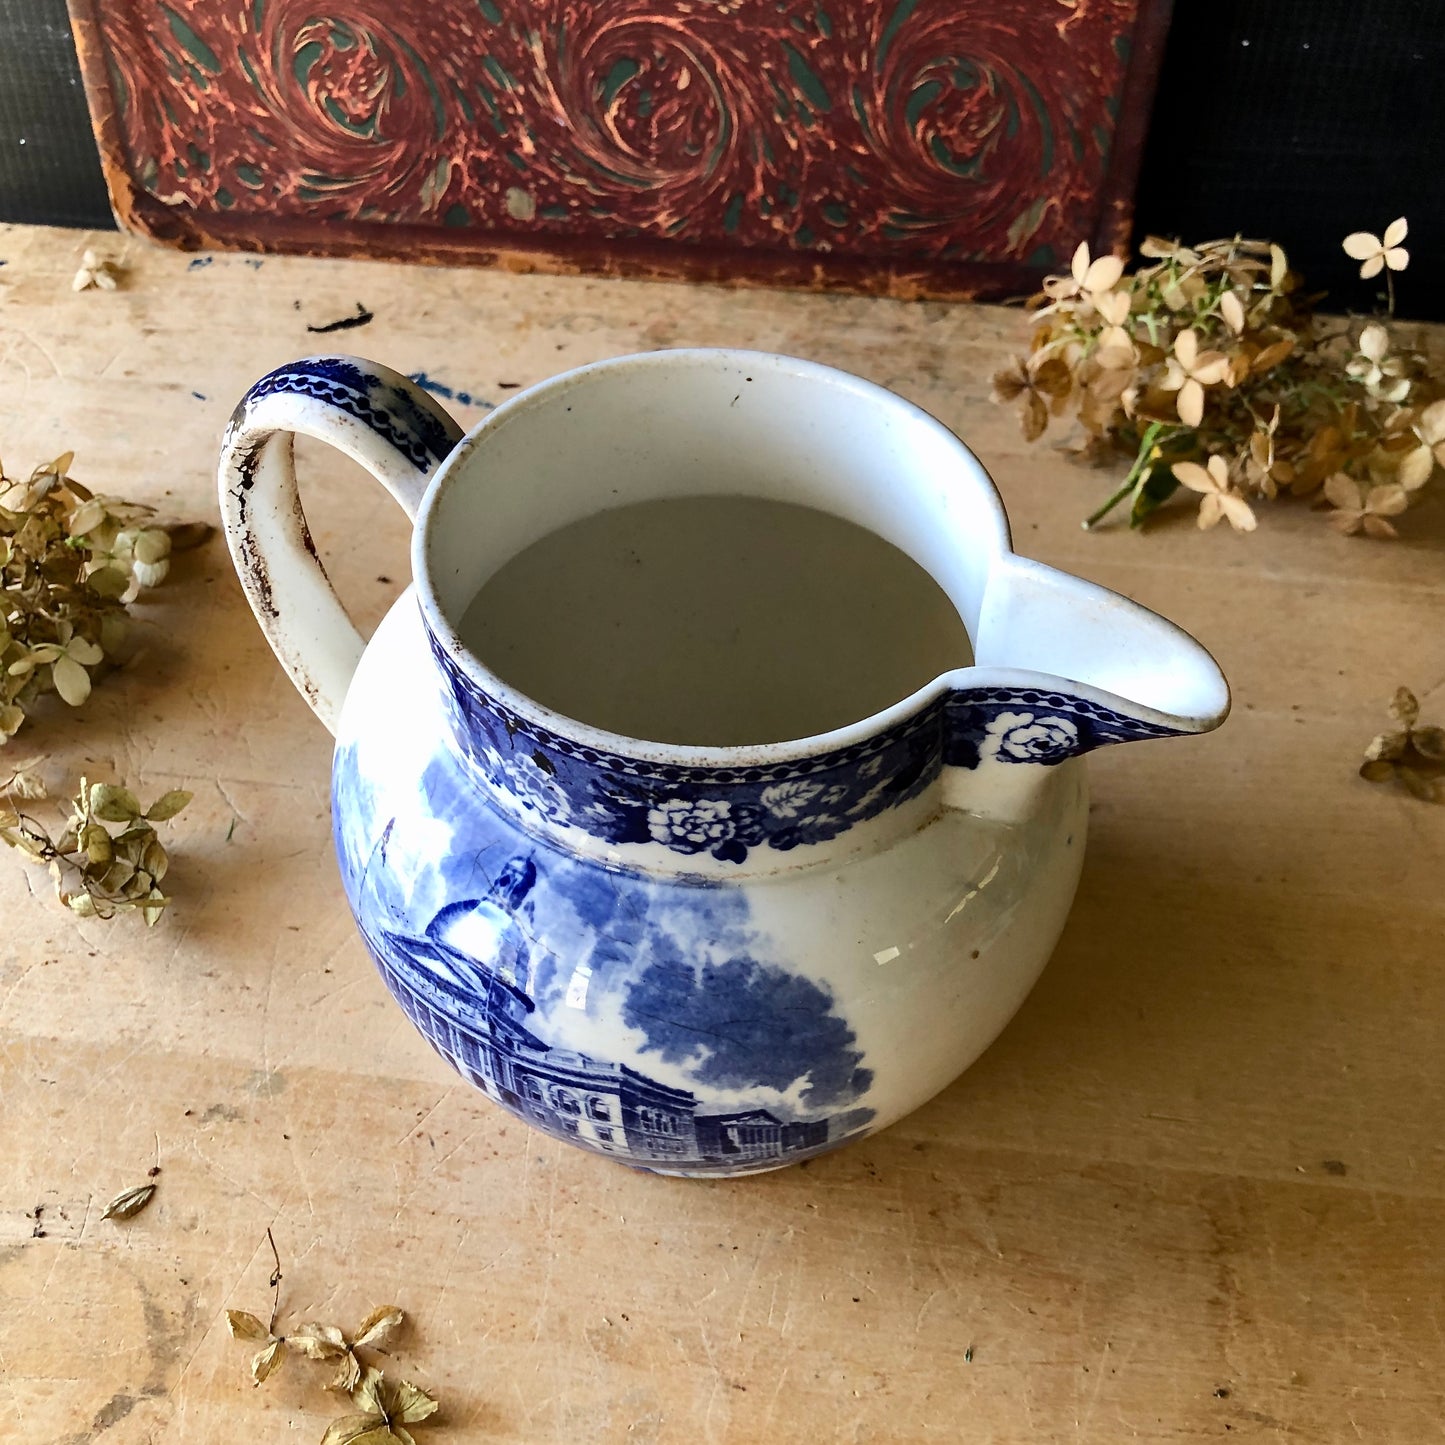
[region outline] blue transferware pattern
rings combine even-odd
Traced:
[[[394,998],[442,1056],[495,1101],[549,1134],[643,1168],[701,1174],[739,1174],[804,1159],[866,1130],[875,1113],[866,1103],[873,1076],[828,986],[791,969],[752,918],[746,891],[724,885],[691,885],[620,874],[539,841],[501,815],[447,753],[433,756],[404,820],[388,815],[388,784],[366,777],[353,744],[337,751],[333,777],[333,817],[343,881],[366,944]]]
[[[375,371],[368,371],[351,359],[338,357],[305,358],[282,366],[262,377],[250,390],[242,406],[267,395],[287,393],[319,400],[356,419],[423,473],[429,472],[451,452],[464,434],[459,425],[437,407],[417,402],[413,389],[397,386]]]
[[[705,854],[722,863],[742,864],[760,846],[783,852],[829,841],[921,795],[947,765],[973,769],[984,761],[1053,765],[1106,744],[1176,735],[1178,730],[1129,716],[1076,696],[1030,688],[975,687],[958,690],[865,742],[785,764],[755,767],[704,768],[654,763],[577,743],[522,716],[476,683],[445,644],[432,636],[433,654],[446,679],[457,742],[475,769],[521,813],[576,828],[608,844],[658,844],[683,857]],[[276,368],[252,388],[250,399],[286,392],[323,401],[354,418],[424,473],[446,457],[462,434],[454,421],[406,387],[347,358],[318,357]]]
[[[459,447],[461,429],[400,374],[353,358],[311,358],[277,369],[251,390],[226,432],[219,479],[223,520],[247,597],[283,665],[339,739],[333,776],[333,827],[348,902],[388,989],[441,1054],[500,1105],[554,1136],[641,1168],[688,1174],[740,1175],[805,1158],[893,1120],[941,1090],[990,1043],[1027,993],[1059,934],[1076,886],[1088,804],[1082,768],[1058,766],[1104,744],[1207,730],[1223,719],[1228,691],[1207,653],[1126,601],[1014,558],[996,494],[976,461],[930,420],[867,384],[788,358],[700,351],[617,359],[535,391]],[[892,517],[946,568],[987,657],[1066,657],[1088,698],[1048,672],[977,669],[951,676],[955,689],[852,730],[845,747],[732,751],[728,766],[696,766],[698,756],[578,729],[507,694],[431,611],[442,604],[430,559],[456,527],[446,577],[464,577],[464,540],[492,523],[495,496],[553,514],[584,514],[593,495],[629,499],[668,478],[633,475],[632,424],[652,427],[657,467],[676,467],[704,437],[719,475],[780,449],[812,477],[818,428],[851,436],[859,467],[834,466],[841,501]],[[310,548],[285,435],[325,436],[362,462],[420,522],[418,592],[402,598],[364,649]],[[1143,679],[1158,656],[1152,704],[1106,706],[1121,646]],[[598,388],[553,455],[546,415],[580,388]],[[1035,649],[1051,595],[1059,608],[1087,604],[1089,616]],[[737,413],[736,377],[759,378],[759,405]],[[518,444],[496,468],[483,456],[515,422]],[[527,461],[548,452],[550,500]]]
[[[433,653],[447,681],[456,742],[479,774],[519,811],[615,844],[657,843],[680,855],[708,854],[719,862],[743,863],[752,849],[763,846],[782,851],[826,842],[924,793],[946,765],[972,769],[987,761],[1052,765],[1109,743],[1173,735],[1175,730],[1122,714],[1077,696],[1026,688],[970,688],[956,691],[895,726],[855,745],[784,763],[752,767],[695,767],[654,763],[577,743],[524,717],[481,689],[434,638]]]

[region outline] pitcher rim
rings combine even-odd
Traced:
[[[914,425],[939,434],[958,455],[960,470],[954,484],[971,483],[994,525],[972,541],[989,558],[986,591],[999,584],[1000,564],[1014,557],[1008,518],[999,489],[973,451],[947,426],[923,408],[880,385],[835,367],[795,357],[741,348],[674,348],[619,356],[585,364],[548,378],[502,403],[473,426],[440,465],[418,510],[411,548],[412,576],[419,608],[433,642],[483,695],[529,724],[601,753],[632,758],[644,763],[719,769],[787,764],[855,746],[895,728],[949,694],[966,689],[1021,685],[1067,692],[1107,706],[1118,706],[1119,697],[1076,680],[1041,672],[978,664],[945,671],[890,705],[840,727],[801,737],[728,746],[667,743],[611,731],[551,708],[507,682],[475,654],[458,633],[436,595],[428,557],[432,520],[485,435],[533,408],[555,403],[559,396],[602,373],[681,365],[740,365],[813,378],[883,404]],[[1204,732],[1219,724],[1223,715],[1192,718],[1129,703],[1130,714],[1180,732]]]

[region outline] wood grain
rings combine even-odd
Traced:
[[[1017,312],[296,259],[190,258],[126,239],[123,291],[72,294],[83,234],[0,228],[0,448],[12,472],[73,446],[80,481],[211,519],[217,434],[250,379],[319,345],[306,329],[367,305],[376,321],[334,340],[470,398],[453,409],[468,424],[516,384],[619,352],[688,343],[745,344],[813,357],[890,384],[960,431],[1000,480],[1021,550],[1121,589],[1178,619],[1217,652],[1237,691],[1234,718],[1211,738],[1111,750],[1096,757],[1093,834],[1079,899],[1058,953],[1017,1019],[974,1070],[917,1114],[874,1139],[797,1169],[728,1184],[639,1176],[528,1132],[448,1074],[391,1004],[352,930],[329,853],[327,739],[265,649],[218,542],[185,559],[145,611],[150,652],[74,714],[63,709],[12,744],[4,763],[43,751],[57,787],[81,771],[197,793],[173,831],[175,912],[156,929],[72,922],[17,860],[0,861],[0,1436],[70,1445],[320,1438],[332,1406],[304,1361],[253,1390],[223,1310],[268,1308],[269,1226],[284,1258],[282,1326],[319,1314],[350,1324],[393,1298],[413,1316],[397,1367],[440,1395],[445,1413],[418,1440],[748,1445],[753,1442],[1401,1441],[1438,1439],[1445,1412],[1445,974],[1441,968],[1445,813],[1359,782],[1353,770],[1397,683],[1414,685],[1435,719],[1445,713],[1444,508],[1426,502],[1395,546],[1338,538],[1305,510],[1271,512],[1254,538],[1195,534],[1184,513],[1147,536],[1077,527],[1105,481],[1019,439],[1010,416],[987,403],[987,378],[1023,330]],[[331,572],[364,627],[374,623],[407,576],[405,520],[376,487],[330,454],[303,449],[308,505]],[[108,1197],[143,1178],[158,1149],[162,1171],[154,1204],[124,1226],[99,1220]]]

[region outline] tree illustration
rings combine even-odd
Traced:
[[[801,1097],[807,1106],[821,1110],[847,1105],[868,1090],[872,1072],[861,1067],[862,1054],[846,1021],[834,1012],[832,994],[813,982],[745,955],[697,967],[672,949],[661,949],[633,985],[624,1008],[625,1023],[646,1033],[648,1047],[669,1063],[687,1063],[698,1083],[725,1089],[742,1089],[763,1086],[785,1091],[806,1077],[809,1082]]]

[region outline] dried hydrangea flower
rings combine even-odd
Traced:
[[[1072,257],[1070,273],[1065,277],[1050,277],[1044,283],[1044,293],[1057,302],[1080,298],[1094,303],[1102,295],[1111,292],[1118,283],[1123,273],[1124,261],[1115,255],[1106,255],[1091,259],[1088,242],[1080,242]]]
[[[1418,726],[1419,705],[1414,693],[1400,686],[1392,699],[1388,712],[1398,728],[1390,732],[1377,735],[1366,748],[1364,761],[1359,768],[1360,776],[1371,782],[1396,782],[1414,796],[1424,801],[1438,801],[1437,779],[1445,770],[1445,729],[1434,726]]]
[[[1176,479],[1191,490],[1201,494],[1197,524],[1200,529],[1212,528],[1225,518],[1236,532],[1249,532],[1256,528],[1257,520],[1247,501],[1231,484],[1227,463],[1222,456],[1210,456],[1206,467],[1187,461],[1173,464],[1172,471]]]
[[[1399,217],[1387,227],[1382,238],[1363,231],[1352,233],[1343,240],[1342,247],[1348,256],[1361,262],[1360,275],[1362,279],[1371,279],[1380,274],[1382,270],[1404,271],[1409,263],[1409,253],[1402,245],[1408,234],[1407,218]]]
[[[1159,384],[1162,390],[1177,392],[1177,409],[1180,420],[1190,427],[1199,427],[1203,418],[1205,388],[1224,382],[1229,366],[1228,359],[1220,352],[1212,350],[1200,352],[1198,333],[1191,328],[1181,332],[1175,339],[1172,356],[1167,359],[1165,376]]]
[[[72,452],[35,468],[27,480],[8,477],[0,466],[0,745],[16,733],[40,698],[53,691],[72,707],[84,704],[99,670],[112,660],[124,641],[128,605],[145,588],[157,585],[167,574],[170,555],[177,545],[196,544],[213,531],[203,524],[177,529],[158,524],[152,509],[114,497],[93,494],[69,475]]]
[[[116,290],[122,272],[118,264],[107,259],[101,259],[93,249],[86,249],[83,254],[82,263],[72,280],[72,289],[79,292],[88,289]]]
[[[1326,518],[1327,522],[1344,536],[1360,532],[1377,539],[1395,539],[1399,533],[1387,518],[1399,515],[1408,508],[1408,497],[1404,488],[1395,484],[1365,488],[1355,479],[1342,472],[1334,475],[1324,484],[1324,494],[1334,509]]]
[[[1234,236],[1193,245],[1151,237],[1141,245],[1142,263],[1126,275],[1076,249],[1068,276],[1049,277],[1035,303],[1030,356],[995,377],[994,400],[1018,404],[1025,437],[1036,439],[1062,414],[1077,416],[1085,436],[1071,448],[1074,456],[1098,463],[1112,449],[1132,462],[1122,483],[1084,525],[1089,526],[1121,504],[1136,527],[1183,485],[1174,464],[1190,463],[1201,495],[1232,496],[1251,510],[1254,499],[1317,498],[1326,481],[1340,474],[1359,488],[1359,503],[1337,483],[1336,527],[1369,535],[1389,535],[1399,487],[1409,503],[1445,463],[1445,379],[1431,376],[1427,357],[1379,322],[1340,322],[1315,316],[1317,297],[1307,291],[1277,244]],[[1231,480],[1227,492],[1205,485],[1211,456],[1219,456]],[[1385,239],[1370,238],[1381,254],[1398,250],[1404,232],[1393,226]],[[1201,514],[1215,521],[1245,513],[1215,500]],[[1382,264],[1388,281],[1399,255]]]
[[[1016,362],[993,375],[991,397],[998,402],[1018,402],[1021,429],[1026,440],[1033,441],[1045,430],[1051,409],[1056,412],[1067,398],[1072,387],[1072,379],[1067,365],[1058,358],[1039,359],[1033,356],[1026,362]]]
[[[176,816],[191,801],[192,793],[171,789],[145,810],[128,788],[107,784],[91,784],[83,777],[65,828],[58,839],[14,802],[0,817],[0,841],[20,851],[32,861],[47,864],[59,900],[80,917],[108,919],[126,907],[140,910],[148,927],[156,924],[170,900],[159,887],[169,868],[169,857],[153,826]],[[18,793],[13,778],[8,793]],[[109,824],[120,824],[120,832],[113,831]]]

